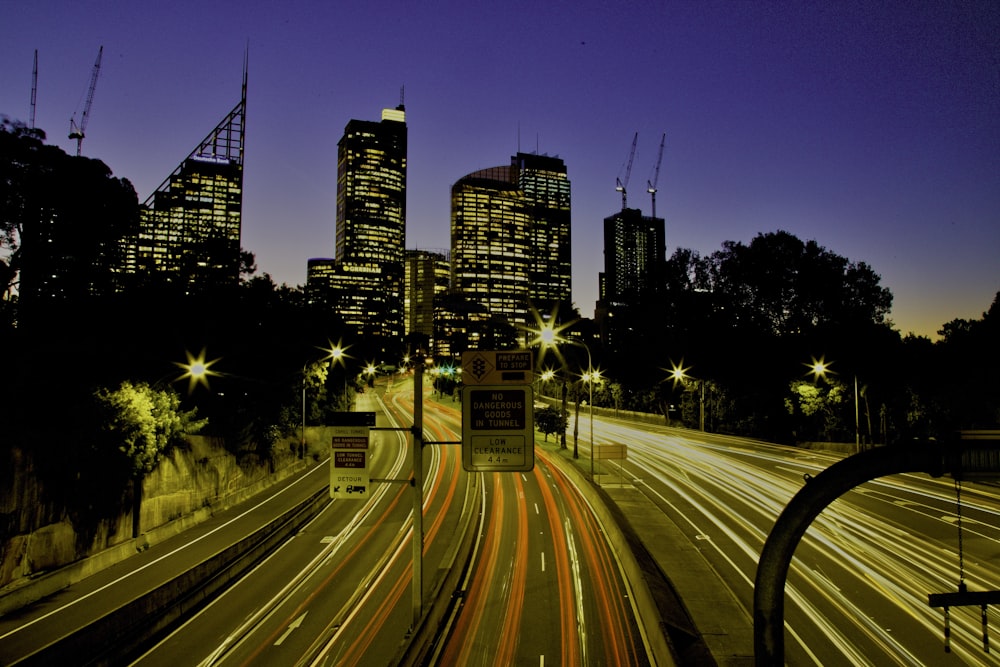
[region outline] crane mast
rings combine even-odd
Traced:
[[[30,129],[34,129],[35,127],[36,106],[37,88],[38,64],[38,52],[35,48],[34,53],[32,84],[30,103]]]
[[[627,207],[627,187],[630,177],[634,157],[636,149],[638,133],[636,132],[633,139],[629,156],[627,162],[627,166],[625,170],[625,176],[623,181],[620,177],[616,178],[616,191],[620,192],[622,196],[622,210],[624,211]]]
[[[656,216],[656,187],[658,180],[662,160],[665,141],[665,132],[662,136],[655,167],[653,179],[651,181],[647,181],[647,191],[651,196],[651,215],[654,219]]]
[[[82,145],[82,141],[85,135],[85,130],[88,123],[90,112],[100,68],[103,50],[103,46],[101,46],[93,68],[90,82],[85,104],[79,125],[75,123],[75,112],[70,121],[70,127],[69,138],[77,140],[77,156],[81,156]]]

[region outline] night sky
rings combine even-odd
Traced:
[[[76,144],[66,137],[73,112],[81,113],[98,47],[105,48],[83,152],[132,182],[143,201],[239,100],[244,51],[250,49],[243,244],[277,283],[304,284],[308,258],[334,256],[336,143],[351,118],[376,120],[405,93],[409,139],[407,248],[448,249],[451,187],[456,180],[477,169],[504,164],[519,150],[559,156],[566,162],[573,189],[573,300],[586,318],[592,316],[603,259],[602,224],[622,204],[614,182],[623,176],[634,132],[640,137],[629,184],[629,205],[651,212],[646,182],[652,178],[661,135],[667,135],[658,185],[657,213],[666,219],[668,255],[681,246],[708,255],[728,240],[748,242],[759,233],[784,230],[854,261],[869,263],[895,296],[891,318],[900,332],[931,336],[952,318],[979,319],[1000,289],[1000,3],[955,1],[879,2],[542,1],[470,2],[73,2],[7,2],[0,15],[0,114],[28,122],[34,49],[39,59],[36,127],[71,154]]]

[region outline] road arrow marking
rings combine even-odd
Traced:
[[[306,611],[288,626],[286,630],[278,639],[274,644],[274,646],[280,646],[291,633],[294,630],[301,626],[304,619],[308,612]]]

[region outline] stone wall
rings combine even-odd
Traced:
[[[68,508],[45,506],[43,489],[29,457],[19,450],[7,450],[0,478],[0,589],[0,596],[45,574],[106,552],[109,557],[95,560],[103,564],[84,569],[83,576],[145,548],[161,533],[178,531],[258,493],[270,485],[314,463],[311,453],[300,460],[292,450],[298,438],[275,444],[273,461],[251,464],[240,462],[216,439],[199,436],[188,436],[188,447],[175,448],[144,481],[138,539],[132,539],[132,507],[123,507],[119,516],[99,522],[89,546],[80,554],[78,531],[70,519]],[[321,428],[306,434],[311,451],[316,451]]]

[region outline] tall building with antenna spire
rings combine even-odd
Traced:
[[[240,265],[244,153],[247,89],[247,64],[245,58],[240,101],[140,206],[140,222],[138,234],[129,253],[127,272],[135,274],[138,283],[167,283],[182,286],[188,294],[238,284]]]
[[[338,144],[336,217],[334,258],[309,259],[306,290],[310,303],[331,307],[343,318],[344,322],[376,347],[388,348],[403,341],[404,257],[406,222],[407,127],[405,121],[405,108],[402,103],[395,108],[383,109],[380,121],[350,119]]]

